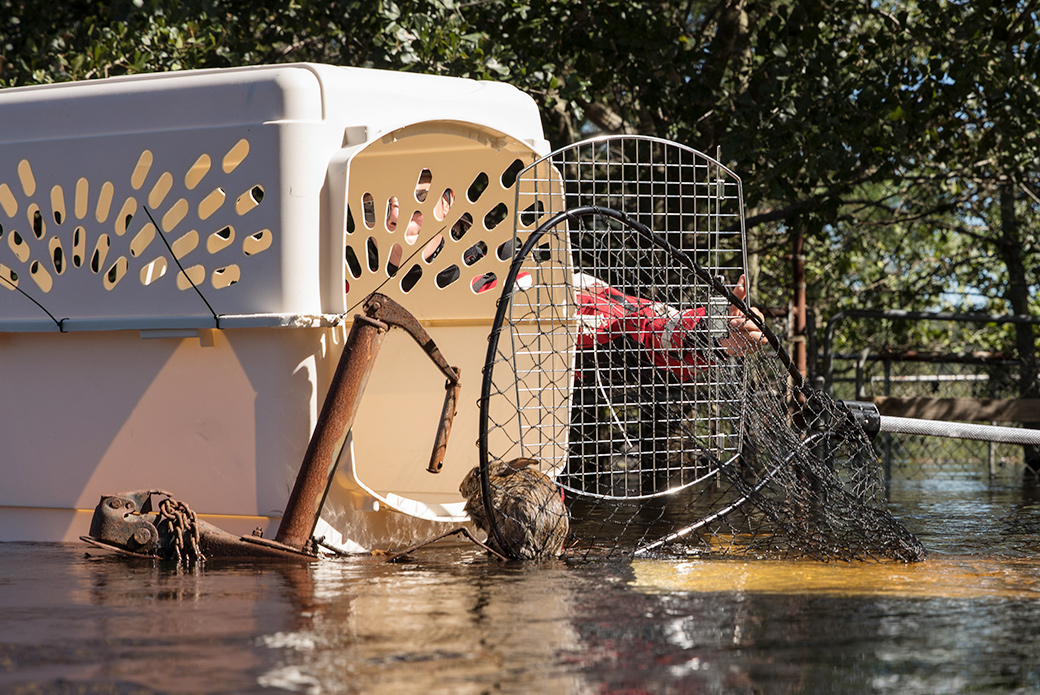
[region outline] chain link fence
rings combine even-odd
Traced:
[[[927,355],[900,353],[865,354],[835,356],[831,388],[835,398],[863,401],[885,398],[908,399],[1011,399],[1017,397],[1019,362],[999,355]],[[929,436],[880,433],[875,441],[889,479],[913,480],[939,477],[1012,481],[1021,479],[1025,472],[1023,446]],[[983,423],[1014,427],[1013,422],[990,420]]]
[[[948,407],[947,420],[1014,427],[1022,425],[1005,406],[1009,403],[1019,403],[1021,363],[1012,355],[978,352],[927,352],[909,349],[905,343],[887,350],[877,328],[879,320],[897,318],[949,326],[956,322],[982,322],[986,318],[969,315],[923,314],[906,318],[899,312],[864,312],[855,321],[844,326],[848,335],[863,335],[861,342],[874,344],[854,354],[828,354],[835,318],[828,327],[828,337],[823,346],[823,366],[819,380],[836,399],[895,403],[899,401],[927,405],[926,399]],[[1026,466],[1023,446],[930,436],[880,433],[875,441],[889,480],[919,480],[940,478],[948,480],[988,480],[993,483],[1016,482],[1036,474]],[[954,340],[943,346],[946,350],[969,347]],[[1012,317],[987,317],[991,323],[1011,322]]]

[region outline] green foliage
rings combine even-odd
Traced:
[[[1040,173],[1040,88],[1037,8],[1022,0],[871,0],[326,0],[73,0],[63,3],[0,0],[0,87],[156,71],[295,61],[310,61],[508,81],[533,96],[541,106],[548,138],[558,146],[597,132],[633,132],[672,138],[712,154],[719,145],[725,161],[744,179],[757,302],[783,306],[789,298],[791,234],[806,234],[810,300],[821,318],[848,307],[1036,312]],[[991,343],[1017,340],[1024,351],[1028,336],[990,332]],[[839,339],[852,350],[868,338],[851,334]],[[898,339],[941,341],[944,337],[921,334]]]

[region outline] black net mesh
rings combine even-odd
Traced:
[[[886,510],[882,471],[870,441],[846,407],[804,387],[781,346],[757,317],[749,331],[737,328],[748,309],[737,286],[743,263],[743,234],[739,179],[707,157],[670,142],[620,137],[575,145],[524,171],[518,180],[516,259],[504,287],[483,377],[480,487],[472,484],[467,497],[487,512],[479,517],[491,543],[516,558],[531,536],[558,536],[558,498],[543,492],[550,482],[562,490],[569,519],[568,556],[598,556],[618,554],[729,555],[914,561],[923,558],[922,546]],[[502,498],[525,493],[512,477],[518,470],[538,472],[536,506],[526,501],[521,519]]]

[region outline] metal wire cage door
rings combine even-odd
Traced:
[[[482,461],[505,461],[522,456],[534,458],[570,499],[576,534],[596,505],[611,518],[599,522],[623,526],[609,532],[613,544],[636,547],[669,530],[659,524],[633,524],[621,508],[636,510],[665,506],[678,496],[696,495],[706,507],[718,504],[713,491],[721,468],[736,465],[741,439],[742,363],[722,356],[719,341],[727,335],[729,302],[684,260],[689,259],[732,288],[744,272],[745,242],[740,178],[709,156],[670,141],[629,136],[589,140],[555,152],[522,171],[517,178],[513,276],[506,280],[484,372]],[[630,222],[654,232],[637,234]],[[638,538],[621,538],[634,531]]]

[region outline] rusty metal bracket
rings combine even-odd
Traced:
[[[432,473],[439,473],[442,469],[447,447],[448,440],[454,417],[457,411],[457,403],[461,385],[458,379],[453,382],[449,379],[445,384],[446,391],[439,424],[435,438],[434,447],[427,470]],[[460,370],[455,368],[456,375],[460,375]]]
[[[366,315],[390,325],[404,329],[426,353],[447,378],[450,384],[458,383],[459,378],[457,370],[449,365],[429,334],[409,311],[386,295],[374,293],[364,301],[363,308]]]
[[[457,407],[457,401],[460,389],[460,369],[450,366],[429,334],[421,325],[417,319],[401,305],[385,295],[374,293],[364,301],[363,309],[368,317],[382,321],[389,325],[404,329],[423,350],[446,377],[445,398],[430,460],[427,470],[432,473],[439,473],[443,466],[448,439]]]
[[[336,463],[346,435],[355,420],[363,394],[386,333],[390,327],[402,328],[407,332],[447,378],[445,400],[428,470],[438,472],[441,468],[454,415],[459,386],[458,370],[450,366],[428,333],[408,310],[384,294],[372,293],[363,304],[364,315],[356,315],[349,334],[276,536],[276,541],[292,547],[302,548],[311,538],[330,486]]]
[[[132,554],[148,556],[158,555],[159,547],[159,532],[153,521],[154,517],[144,516],[151,512],[150,500],[153,494],[168,494],[161,490],[150,489],[121,493],[102,497],[95,509],[89,532],[89,539],[116,546]]]

